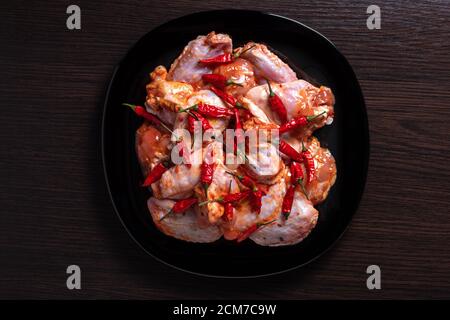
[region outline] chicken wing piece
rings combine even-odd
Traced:
[[[224,235],[227,240],[231,240],[235,239],[243,232],[255,224],[276,219],[281,211],[281,207],[286,190],[286,184],[284,179],[280,179],[274,184],[265,188],[266,195],[262,197],[262,204],[261,211],[258,215],[252,208],[248,201],[238,204],[234,211],[234,217],[232,221],[228,223],[224,223],[222,227],[224,231]]]
[[[247,155],[248,162],[243,166],[245,171],[252,177],[256,180],[261,183],[275,183],[274,179],[278,177],[279,179],[279,174],[284,168],[284,164],[279,155],[277,148],[271,143],[267,142],[268,143],[259,143],[255,152],[251,152],[253,148],[250,148],[250,152],[248,156]]]
[[[298,186],[295,193],[291,212],[287,221],[280,213],[276,222],[262,227],[250,236],[250,239],[256,243],[263,246],[278,246],[293,245],[298,243],[308,236],[311,231],[316,225],[318,217],[318,211],[314,208],[312,204],[305,196]]]
[[[170,151],[169,148],[171,144],[170,135],[166,133],[163,133],[153,126],[145,122],[144,122],[136,132],[136,150],[141,168],[145,176],[157,164],[166,159],[168,159]]]
[[[156,115],[165,123],[171,125],[174,123],[176,116],[176,112],[179,110],[180,106],[185,106],[189,97],[193,94],[194,90],[192,86],[186,83],[166,80],[167,76],[167,69],[163,66],[159,66],[150,74],[151,82],[146,86],[147,94],[146,103],[147,111]]]
[[[294,71],[276,55],[272,52],[264,45],[251,42],[246,44],[243,48],[239,48],[236,52],[243,52],[242,57],[252,63],[254,67],[255,74],[257,78],[257,83],[265,83],[265,79],[278,83],[283,83],[297,80],[297,77]]]
[[[209,161],[206,163],[214,163],[214,170],[212,182],[207,189],[207,194],[202,186],[198,185],[195,190],[196,193],[200,201],[210,200],[214,200],[226,195],[226,194],[239,192],[239,186],[235,178],[231,175],[227,173],[228,170],[223,162],[224,158],[223,151],[223,144],[218,142],[213,142],[204,147],[204,161]],[[203,216],[208,217],[209,222],[213,224],[217,223],[224,213],[224,207],[218,202],[211,202],[199,208]]]
[[[318,138],[313,137],[307,141],[306,145],[313,156],[316,170],[315,180],[305,185],[306,191],[311,202],[315,205],[322,202],[326,199],[331,188],[335,184],[337,172],[335,160],[329,149],[321,147]]]
[[[175,203],[173,200],[162,200],[152,197],[148,200],[147,204],[153,220],[158,229],[167,235],[178,239],[191,242],[204,243],[214,242],[222,236],[222,233],[218,226],[198,224],[199,219],[195,210],[195,208],[189,210],[183,214],[171,214],[169,215],[161,221],[162,218],[168,213]]]
[[[210,73],[212,70],[198,62],[200,60],[210,58],[222,54],[232,52],[232,40],[227,34],[216,34],[214,31],[205,36],[200,36],[189,42],[180,55],[171,65],[168,76],[168,80],[185,82],[190,83],[195,83],[201,80],[201,74]]]
[[[272,84],[273,91],[280,97],[286,108],[289,120],[299,116],[312,116],[325,112],[324,115],[311,122],[307,127],[299,128],[303,130],[299,135],[306,136],[312,133],[312,131],[327,124],[331,124],[334,116],[334,97],[330,89],[325,87],[318,88],[303,80],[295,80],[297,81],[279,84]],[[253,103],[252,107],[257,106],[267,117],[272,123],[280,124],[278,117],[271,109],[268,101],[269,93],[268,85],[262,85],[253,88],[248,91],[245,97]]]
[[[152,184],[152,189],[156,198],[161,199],[183,199],[192,196],[195,186],[200,182],[200,164],[195,161],[196,157],[201,156],[201,149],[195,151],[189,156],[192,160],[192,164],[183,164],[175,165],[164,173],[159,181]],[[200,155],[196,154],[200,152]]]

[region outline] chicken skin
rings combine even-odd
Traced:
[[[182,214],[170,214],[166,216],[175,203],[173,200],[162,200],[152,197],[147,201],[147,204],[154,223],[164,234],[182,240],[191,242],[204,243],[214,242],[223,236],[219,226],[199,224],[195,207]],[[165,218],[161,220],[164,216]]]
[[[272,52],[264,45],[251,42],[248,43],[237,52],[243,52],[241,57],[252,63],[254,67],[255,75],[257,78],[257,83],[265,83],[265,79],[278,83],[283,83],[297,80],[297,77],[294,71],[276,55]]]
[[[232,52],[232,40],[227,34],[216,34],[214,31],[205,36],[199,36],[194,40],[190,41],[178,58],[171,65],[167,80],[184,82],[193,84],[201,80],[202,74],[211,73],[210,68],[199,63],[200,60],[210,58],[222,54]]]

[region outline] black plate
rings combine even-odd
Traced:
[[[304,265],[326,251],[343,233],[357,208],[364,188],[368,165],[369,147],[368,124],[364,101],[359,85],[350,65],[329,40],[320,34],[300,23],[283,17],[254,11],[227,10],[196,13],[173,20],[151,31],[138,41],[116,68],[109,87],[104,109],[102,138],[104,167],[108,188],[117,213],[129,233],[144,250],[157,259],[179,269],[204,275],[227,277],[250,277],[278,273]],[[135,132],[142,121],[121,105],[122,101],[141,104],[145,101],[145,86],[154,67],[161,64],[169,67],[189,40],[212,31],[230,34],[236,47],[250,40],[265,43],[288,58],[291,66],[300,68],[315,82],[330,87],[334,92],[336,99],[334,124],[315,132],[322,144],[330,148],[337,162],[338,178],[326,201],[317,208],[320,212],[318,224],[309,237],[298,245],[278,248],[261,247],[249,241],[239,244],[223,240],[210,244],[194,244],[177,240],[166,236],[155,228],[146,205],[150,192],[139,186],[143,178],[140,172],[134,146]]]

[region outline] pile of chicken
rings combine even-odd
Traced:
[[[221,74],[237,85],[227,85],[223,91],[234,96],[245,109],[240,110],[244,129],[266,130],[279,128],[281,121],[269,103],[269,81],[273,91],[281,100],[286,108],[288,120],[301,116],[323,115],[305,125],[280,135],[282,139],[299,152],[305,147],[312,154],[315,171],[313,180],[296,186],[289,218],[283,215],[281,208],[287,189],[294,183],[291,178],[290,159],[277,150],[261,161],[250,164],[246,162],[239,165],[226,165],[224,159],[225,147],[219,142],[210,142],[207,147],[215,153],[216,160],[212,181],[206,193],[200,182],[201,166],[193,164],[171,165],[158,180],[151,184],[152,196],[148,201],[148,207],[155,225],[165,234],[185,241],[206,243],[215,241],[223,237],[228,240],[242,240],[244,235],[259,245],[270,246],[292,245],[301,242],[317,224],[318,212],[314,206],[325,200],[336,178],[335,160],[329,150],[320,146],[320,141],[311,135],[315,129],[332,123],[334,99],[330,89],[325,87],[316,87],[304,80],[298,78],[295,72],[264,45],[252,42],[233,50],[229,35],[212,32],[205,36],[200,36],[189,42],[180,55],[172,64],[168,72],[164,66],[157,66],[150,75],[151,80],[147,87],[146,111],[158,117],[166,125],[160,126],[145,121],[136,133],[136,148],[143,174],[147,175],[161,162],[170,160],[171,151],[175,144],[167,127],[171,129],[186,128],[188,113],[178,111],[200,102],[222,108],[234,108],[210,90],[212,86],[201,79],[204,74]],[[202,201],[212,200],[248,189],[237,177],[246,175],[252,178],[263,193],[260,212],[254,210],[248,199],[232,205],[232,217],[225,218],[223,204],[218,201],[211,201],[199,206]],[[224,130],[233,126],[235,120],[232,116],[223,118],[206,118],[214,129]],[[199,200],[182,213],[169,215],[177,201],[195,197]],[[232,54],[233,59],[229,63],[205,64],[199,61],[227,53]],[[274,144],[258,145],[261,150],[275,148]],[[306,172],[305,164],[301,162],[302,170]]]

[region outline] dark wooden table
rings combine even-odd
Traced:
[[[216,1],[127,1],[123,0],[95,1],[74,1],[82,10],[82,30],[70,31],[66,28],[66,8],[69,2],[49,1],[0,1],[0,146],[0,209],[0,298],[128,298],[151,299],[182,298],[266,298],[289,299],[320,298],[450,298],[450,166],[450,85],[450,6],[448,1],[319,1]],[[134,244],[114,214],[104,183],[99,144],[102,103],[113,68],[131,45],[152,28],[170,19],[193,12],[221,8],[257,9],[283,15],[311,26],[333,41],[353,66],[365,95],[370,122],[371,150],[370,167],[366,190],[359,209],[349,229],[335,247],[322,257],[304,268],[281,275],[253,280],[226,280],[205,278],[180,272],[155,261]],[[366,267],[372,264],[380,265],[382,272],[382,289],[369,291],[366,287]],[[82,289],[69,291],[66,287],[66,266],[78,264],[82,270]],[[366,9],[371,3],[381,6],[381,30],[368,30]]]

